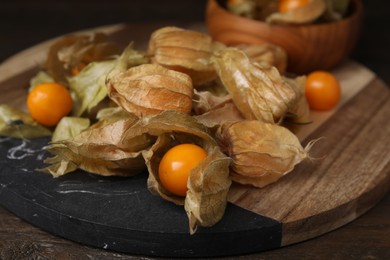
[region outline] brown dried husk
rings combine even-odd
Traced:
[[[217,134],[217,138],[223,151],[232,158],[231,171],[231,177],[233,181],[243,184],[248,184],[257,187],[263,187],[278,180],[280,178],[293,170],[296,165],[308,157],[308,153],[312,145],[310,142],[304,149],[297,137],[286,128],[275,124],[270,124],[255,120],[247,120],[238,122],[224,124],[219,130]]]
[[[255,119],[270,123],[279,123],[283,118],[290,107],[294,106],[298,99],[297,93],[290,85],[280,74],[276,68],[271,66],[264,66],[250,60],[244,52],[236,48],[230,47],[217,52],[211,57],[219,77],[225,87],[232,97],[235,104],[239,110],[246,119]]]
[[[226,6],[229,11],[234,14],[237,15],[249,18],[255,18],[257,8],[256,7],[256,2],[252,0],[242,0],[238,1],[227,1]]]
[[[42,170],[51,174],[56,177],[72,172],[78,168],[86,171],[92,173],[105,176],[131,176],[139,173],[145,169],[145,163],[141,153],[145,149],[151,146],[154,140],[153,138],[143,132],[138,126],[138,118],[134,116],[130,116],[127,118],[113,122],[109,121],[105,123],[102,121],[77,135],[72,138],[52,143],[47,150],[55,156],[44,161],[51,165]]]
[[[310,0],[307,4],[301,7],[288,11],[284,13],[277,12],[273,13],[266,18],[266,22],[273,24],[304,24],[311,23],[318,19],[326,10],[326,5],[324,0]]]
[[[255,45],[239,45],[236,47],[243,51],[249,58],[258,63],[264,65],[273,66],[277,68],[282,75],[286,72],[287,62],[287,53],[283,48],[273,44],[267,43]]]
[[[292,78],[284,78],[289,84],[296,93],[297,97],[297,101],[291,106],[289,108],[287,112],[286,119],[295,123],[304,124],[309,123],[311,122],[310,115],[310,108],[305,95],[305,90],[306,76],[298,76],[300,77]]]
[[[129,69],[125,72],[121,72],[113,76],[107,83],[109,97],[120,106],[127,111],[140,117],[148,115],[154,115],[166,110],[172,110],[184,113],[190,113],[192,107],[193,85],[190,77],[183,73],[168,69],[157,64],[143,64]]]
[[[172,111],[168,111],[153,117],[143,119],[144,126],[148,129],[148,133],[158,137],[151,149],[144,151],[144,156],[149,172],[148,187],[152,193],[158,195],[167,200],[180,205],[184,205],[188,216],[189,221],[190,233],[193,234],[196,230],[197,226],[211,226],[218,222],[223,216],[227,203],[227,195],[231,182],[229,175],[229,170],[230,158],[223,154],[206,127],[199,123],[192,117],[188,115]],[[166,190],[161,184],[159,179],[158,170],[159,163],[163,155],[172,147],[181,143],[193,143],[198,145],[205,149],[208,155],[198,166],[191,170],[188,182],[188,191],[186,197],[180,197],[173,194]]]
[[[235,105],[230,95],[229,94],[220,96],[215,95],[208,91],[196,91],[195,89],[193,100],[193,108],[194,116],[198,121],[212,130],[218,127],[225,122],[238,121],[245,119]]]
[[[112,57],[112,56],[120,53],[120,50],[117,45],[107,40],[107,35],[101,33],[96,33],[92,35],[70,35],[62,37],[51,45],[47,57],[45,66],[48,72],[55,80],[55,81],[63,84],[67,84],[67,77],[72,76],[72,69],[82,70],[82,67],[94,61],[101,61]]]
[[[164,27],[152,33],[149,43],[147,53],[150,57],[151,63],[156,63],[168,68],[189,74],[192,79],[194,86],[202,85],[215,79],[216,75],[213,66],[210,64],[209,59],[214,51],[224,47],[221,43],[215,42],[212,39],[209,35],[199,32],[191,30],[187,30],[176,27]]]

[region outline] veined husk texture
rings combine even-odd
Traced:
[[[304,149],[296,136],[286,128],[275,124],[266,123],[256,120],[245,120],[240,122],[226,123],[218,130],[217,138],[223,151],[232,158],[231,171],[231,177],[233,181],[258,187],[263,187],[278,180],[280,178],[293,170],[296,165],[308,157],[308,152],[312,144],[312,142]]]
[[[196,121],[193,117],[180,113],[168,111],[143,122],[149,130],[149,133],[158,137],[152,148],[144,152],[144,156],[149,172],[148,187],[151,192],[179,205],[184,205],[189,221],[190,234],[193,234],[199,226],[209,227],[215,224],[222,218],[227,204],[227,194],[231,184],[229,173],[230,158],[223,154],[216,142],[209,133],[207,128]],[[193,143],[202,147],[207,151],[208,155],[201,163],[190,172],[187,195],[183,198],[175,195],[166,190],[161,184],[159,179],[158,170],[159,162],[168,149],[180,143]]]
[[[48,72],[55,80],[55,81],[67,85],[67,77],[72,76],[72,69],[80,70],[89,63],[96,61],[100,61],[112,58],[112,56],[119,54],[121,49],[112,42],[108,41],[107,35],[100,33],[96,33],[92,35],[70,35],[63,37],[52,44],[49,49],[45,66]]]
[[[169,68],[183,72],[191,76],[194,86],[202,85],[215,79],[216,75],[213,67],[209,60],[214,51],[224,47],[223,44],[213,41],[209,35],[199,32],[176,27],[164,27],[152,33],[149,43],[147,53],[150,57],[151,63],[156,63],[168,68]]]
[[[232,100],[231,96],[228,94],[219,96],[214,94],[209,91],[199,91],[195,90],[193,100],[193,117],[197,119],[201,123],[206,126],[213,131],[221,125],[222,123],[230,121],[239,121],[245,119],[237,108]]]
[[[273,44],[267,43],[262,44],[242,45],[235,46],[243,51],[248,57],[254,61],[263,65],[273,66],[277,68],[282,75],[286,72],[287,64],[287,60],[288,60],[286,51],[281,47]]]
[[[309,0],[309,2],[303,6],[295,9],[293,9],[284,13],[276,12],[271,14],[266,18],[266,22],[270,23],[279,24],[302,24],[311,23],[319,18],[326,10],[326,5],[324,0]]]
[[[246,119],[255,119],[270,123],[277,123],[281,121],[290,107],[294,106],[298,99],[300,98],[299,93],[290,83],[283,78],[275,67],[271,66],[264,66],[251,60],[244,52],[236,48],[231,47],[218,51],[213,55],[212,60],[220,79],[225,87],[232,97],[232,99],[239,110]]]
[[[52,165],[43,170],[57,177],[73,171],[78,168],[95,174],[104,175],[130,176],[138,173],[145,169],[145,164],[149,171],[148,186],[151,192],[179,205],[184,205],[189,221],[190,232],[195,233],[197,226],[212,226],[222,218],[227,204],[227,194],[231,184],[229,173],[230,158],[223,153],[205,126],[199,123],[192,117],[186,114],[173,111],[166,111],[158,115],[139,118],[133,115],[126,117],[120,117],[116,120],[101,121],[72,138],[52,143],[48,150],[55,156],[44,161]],[[188,183],[188,191],[186,197],[179,197],[170,193],[161,185],[158,174],[159,161],[169,148],[181,143],[193,143],[202,147],[207,151],[208,155],[198,166],[191,171]]]
[[[100,122],[85,130],[72,138],[52,143],[47,149],[51,153],[55,156],[45,160],[45,162],[51,165],[43,170],[49,173],[56,177],[72,172],[79,168],[88,172],[106,176],[129,176],[137,174],[145,169],[145,163],[142,155],[142,151],[150,147],[153,142],[153,138],[143,132],[137,127],[139,120],[136,116],[128,115],[130,117],[115,121]]]
[[[184,73],[172,70],[156,64],[145,64],[136,66],[112,76],[107,83],[108,91],[108,96],[115,102],[127,111],[136,115],[139,117],[158,114],[166,110],[172,110],[184,113],[189,113],[192,108],[193,85],[190,77]]]

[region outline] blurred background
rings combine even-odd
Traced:
[[[0,5],[0,62],[24,49],[51,38],[79,30],[105,25],[120,23],[146,23],[158,21],[173,22],[177,21],[202,23],[204,19],[205,7],[207,0],[107,0],[79,0],[75,1],[57,0],[1,0]],[[380,77],[390,84],[390,1],[386,0],[362,0],[365,9],[363,26],[360,40],[351,55],[353,59],[358,61],[377,73]]]

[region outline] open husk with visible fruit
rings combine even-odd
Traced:
[[[88,64],[95,61],[103,61],[111,58],[120,53],[119,47],[114,43],[109,41],[107,35],[100,33],[96,33],[90,36],[84,35],[70,35],[63,37],[52,44],[48,52],[46,63],[45,65],[49,74],[53,77],[56,82],[67,85],[67,78],[72,75],[76,74],[82,70]]]
[[[158,115],[138,118],[130,114],[117,120],[104,120],[96,124],[72,138],[52,143],[48,151],[55,155],[45,161],[51,165],[43,170],[57,177],[79,169],[100,175],[109,176],[130,176],[142,172],[146,166],[149,171],[148,186],[151,192],[179,205],[184,205],[189,220],[190,232],[194,233],[198,226],[210,227],[222,219],[227,203],[227,194],[231,184],[229,173],[230,158],[223,154],[215,140],[210,134],[207,128],[198,122],[192,117],[186,114],[173,111],[166,111]],[[161,159],[168,149],[180,143],[195,143],[207,151],[208,155],[199,165],[190,172],[187,195],[183,197],[176,196],[168,191],[161,185],[158,175],[158,166]]]
[[[326,10],[326,5],[324,0],[309,0],[308,3],[298,8],[293,9],[286,12],[280,13],[282,12],[276,12],[271,14],[266,18],[266,22],[270,23],[283,24],[302,24],[311,23],[318,19]]]
[[[149,128],[149,133],[158,137],[152,148],[143,152],[149,172],[148,187],[152,193],[160,195],[162,198],[180,205],[184,205],[189,220],[190,232],[192,235],[198,226],[208,227],[213,225],[221,219],[224,213],[227,203],[227,196],[231,183],[229,172],[230,158],[223,154],[215,140],[210,134],[207,128],[198,122],[192,117],[187,115],[168,111],[145,121],[145,127]],[[188,190],[185,197],[176,196],[165,189],[159,180],[158,169],[159,163],[163,155],[172,147],[182,143],[193,143],[205,149],[208,155],[203,161],[190,172],[187,186]]]
[[[274,182],[291,171],[298,163],[307,158],[311,143],[304,149],[295,135],[280,124],[286,117],[300,123],[309,121],[309,110],[304,93],[305,77],[288,78],[283,75],[286,59],[284,51],[276,46],[268,45],[228,47],[212,41],[209,35],[174,27],[165,27],[154,32],[150,38],[147,53],[135,51],[130,44],[121,55],[107,63],[96,63],[88,65],[72,82],[82,80],[83,84],[72,84],[79,90],[81,85],[88,86],[90,82],[99,82],[94,91],[84,91],[80,97],[84,96],[78,116],[93,108],[87,106],[92,102],[94,106],[107,96],[109,106],[97,111],[96,118],[89,120],[68,116],[58,125],[52,142],[46,149],[55,156],[46,160],[49,166],[43,170],[57,177],[80,169],[103,176],[128,176],[148,172],[147,187],[152,193],[178,205],[183,205],[188,217],[190,233],[194,233],[198,226],[205,227],[213,226],[223,217],[227,203],[227,196],[232,181],[257,187],[263,187]],[[158,170],[161,159],[170,148],[183,143],[197,144],[207,152],[207,157],[191,170],[187,184],[188,190],[184,197],[169,192],[161,183]],[[96,95],[88,93],[100,93],[102,98],[96,99]]]

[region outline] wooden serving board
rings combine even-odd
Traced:
[[[255,252],[275,248],[306,240],[333,230],[357,218],[376,204],[390,190],[390,93],[389,89],[375,74],[356,62],[346,61],[333,71],[342,84],[342,101],[336,109],[328,112],[313,112],[311,116],[313,123],[299,128],[297,134],[304,145],[311,140],[323,137],[311,150],[311,157],[316,158],[299,164],[293,171],[274,184],[261,189],[234,184],[229,194],[229,203],[223,219],[212,228],[202,228],[194,235],[189,235],[187,219],[184,209],[150,194],[146,187],[147,173],[128,178],[100,177],[80,171],[56,179],[35,170],[44,166],[42,160],[49,155],[42,149],[50,139],[19,140],[0,137],[0,204],[29,222],[59,236],[88,245],[134,254],[176,257],[217,256]],[[31,48],[11,58],[0,65],[0,102],[24,107],[29,80],[40,68],[51,40]],[[133,39],[138,47],[145,46],[151,32],[162,25],[151,24],[146,31],[144,25],[141,32],[137,25],[115,25],[86,31],[104,31],[123,44]],[[205,30],[203,25],[181,25],[188,28]]]

